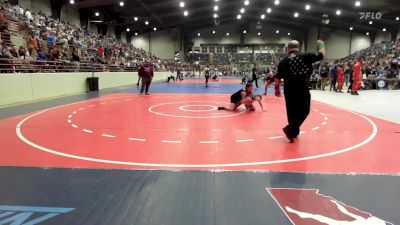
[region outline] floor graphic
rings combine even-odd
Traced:
[[[33,225],[40,224],[53,218],[61,214],[65,214],[70,212],[74,210],[73,208],[65,208],[43,207],[19,206],[4,205],[0,205],[0,225],[6,224],[17,225]]]
[[[267,191],[273,198],[285,214],[294,225],[372,225],[394,225],[391,223],[383,220],[370,213],[364,212],[359,209],[346,205],[343,203],[330,196],[326,196],[322,194],[316,189],[299,189],[277,188],[266,188]]]

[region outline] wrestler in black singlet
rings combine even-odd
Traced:
[[[246,97],[252,97],[252,93],[250,92],[245,91],[247,90],[242,89],[238,91],[232,95],[231,96],[231,103],[237,104],[241,104],[242,96],[241,92],[246,92]]]

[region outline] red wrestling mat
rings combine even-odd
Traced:
[[[211,79],[209,80],[209,84],[219,84],[217,83],[224,84],[241,84],[242,82],[241,80],[237,79],[228,79],[220,78],[219,81],[215,81]],[[192,84],[204,83],[205,85],[205,79],[186,79],[182,81],[176,81],[176,83],[194,83]]]
[[[256,104],[257,112],[229,112],[216,110],[217,106],[227,102],[230,95],[194,95],[162,94],[143,96],[131,94],[114,94],[108,96],[49,109],[0,121],[1,142],[0,165],[52,167],[109,168],[155,169],[197,169],[262,170],[312,172],[400,173],[398,146],[398,124],[392,123],[342,110],[320,103],[313,103],[310,116],[302,128],[303,132],[295,144],[288,144],[283,137],[281,129],[286,123],[286,114],[283,98],[268,97],[263,100],[268,112],[262,112]]]

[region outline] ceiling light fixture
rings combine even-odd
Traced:
[[[145,21],[145,25],[149,25],[149,22],[147,21]]]
[[[297,12],[295,12],[294,15],[295,18],[299,17],[299,13]]]
[[[226,33],[226,36],[229,36],[230,34],[231,33]]]
[[[372,25],[374,23],[371,21],[369,21],[369,24]]]
[[[196,35],[199,37],[202,35],[199,33]]]
[[[95,16],[97,17],[101,14],[99,12],[95,12]]]
[[[70,0],[70,4],[74,4],[76,2],[74,0]]]
[[[244,29],[243,34],[246,34],[248,32],[245,30]]]
[[[157,31],[157,28],[155,27],[152,29],[155,31]]]
[[[278,30],[276,30],[276,34],[279,34],[280,31]]]
[[[241,14],[237,15],[237,19],[240,20],[241,19],[241,15],[239,15]]]
[[[262,20],[265,19],[265,14],[262,14],[261,17]]]
[[[386,32],[387,31],[386,28],[383,28],[383,32]]]
[[[218,14],[214,14],[213,16],[214,18],[218,18]]]
[[[308,3],[305,7],[306,10],[310,10],[311,8],[311,7]]]
[[[337,10],[336,13],[336,15],[341,15],[341,10]]]
[[[130,32],[130,29],[128,28],[125,30],[128,32]]]
[[[267,10],[267,13],[271,13],[272,11],[271,7],[270,9],[269,7]]]
[[[261,34],[259,31],[257,35],[260,36]]]
[[[352,31],[353,29],[353,27],[350,27],[349,30]]]
[[[134,17],[134,21],[138,21],[138,17]]]
[[[120,4],[119,5],[122,7],[126,4],[122,1],[118,3]]]
[[[214,29],[212,32],[214,35],[216,33]]]
[[[246,6],[250,4],[250,1],[249,0],[245,0],[244,2],[244,6],[245,4]]]
[[[184,16],[188,16],[189,15],[188,11],[184,11]]]
[[[218,11],[219,9],[219,8],[216,4],[214,7],[214,11]]]
[[[367,32],[366,34],[368,37],[369,33],[369,32]]]
[[[243,9],[242,7],[240,10],[240,13],[244,13],[245,11],[244,7]]]
[[[277,5],[281,4],[280,3],[280,1],[279,0],[275,0],[274,4]]]
[[[185,7],[185,4],[182,0],[179,5],[181,8]]]
[[[356,1],[355,4],[356,7],[360,7],[361,6],[361,2],[360,1]]]

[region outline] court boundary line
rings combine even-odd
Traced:
[[[30,146],[42,151],[63,157],[81,160],[94,162],[101,163],[122,165],[133,166],[154,167],[169,168],[209,168],[232,167],[258,166],[265,165],[269,165],[287,163],[311,160],[329,157],[352,151],[367,144],[373,140],[376,136],[378,132],[378,127],[372,120],[365,116],[361,114],[352,111],[341,109],[338,107],[333,106],[322,103],[316,101],[315,103],[326,105],[340,110],[354,114],[363,118],[369,122],[372,128],[370,136],[363,141],[355,145],[336,151],[318,155],[297,158],[289,159],[266,161],[239,163],[208,164],[174,164],[152,163],[145,163],[131,162],[112,160],[100,159],[81,156],[60,152],[49,148],[44,147],[32,142],[26,138],[22,133],[21,129],[23,124],[27,121],[35,116],[54,109],[64,107],[71,105],[82,103],[83,102],[69,104],[50,108],[46,109],[30,115],[26,117],[19,122],[16,127],[16,133],[19,139]],[[127,96],[117,97],[115,98],[123,98]]]

